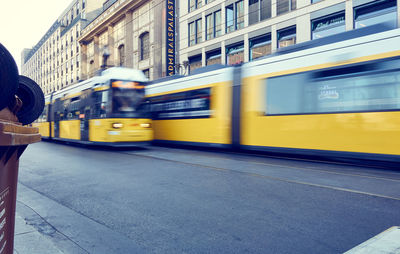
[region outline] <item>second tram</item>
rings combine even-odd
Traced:
[[[280,153],[343,158],[364,158],[400,162],[400,33],[400,29],[383,31],[374,26],[371,31],[360,29],[334,36],[335,42],[330,38],[299,44],[267,57],[238,66],[230,67],[222,66],[218,69],[210,70],[168,80],[155,81],[146,88],[147,97],[150,101],[156,142],[160,143],[205,146],[215,146]]]

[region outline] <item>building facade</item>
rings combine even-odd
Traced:
[[[30,77],[38,83],[46,94],[57,90],[93,76],[101,69],[112,66],[123,66],[141,70],[152,80],[177,73],[187,74],[199,67],[215,64],[233,65],[251,61],[274,52],[279,48],[378,23],[387,22],[398,28],[400,21],[399,0],[219,0],[108,0],[104,1],[92,0],[74,0],[33,49],[23,51],[22,74]]]
[[[88,78],[95,75],[101,69],[112,66],[122,66],[142,70],[149,79],[155,79],[166,75],[166,32],[167,22],[166,18],[167,0],[141,0],[137,1],[129,0],[110,0],[105,2],[105,7],[102,14],[95,19],[83,30],[79,40],[81,46],[82,58],[82,70],[83,78]]]
[[[400,14],[399,10],[400,0],[380,0],[376,1],[366,0],[226,0],[180,0],[179,21],[180,31],[178,40],[180,49],[177,61],[182,66],[189,66],[189,70],[183,69],[188,72],[200,67],[217,63],[231,65],[251,61],[265,55],[271,54],[279,48],[370,25],[383,22],[387,22],[399,28]]]
[[[87,23],[101,12],[102,8],[102,3],[97,0],[74,0],[64,12],[59,17],[38,43],[31,49],[25,49],[22,53],[21,74],[29,77],[36,81],[41,87],[45,94],[55,91],[77,82],[81,79],[81,65],[80,48],[77,40],[80,35],[82,29]]]

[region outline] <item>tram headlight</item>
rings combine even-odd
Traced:
[[[123,124],[121,123],[113,123],[112,126],[113,128],[118,129],[123,127]]]
[[[151,126],[151,124],[149,123],[142,123],[141,122],[140,127],[145,128],[150,128]]]

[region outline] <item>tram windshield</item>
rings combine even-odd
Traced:
[[[128,81],[111,81],[112,93],[112,114],[116,117],[138,117],[146,113],[143,109],[145,108],[142,105],[144,101],[144,85],[138,82]]]

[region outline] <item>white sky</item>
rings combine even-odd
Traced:
[[[7,48],[13,56],[19,68],[21,64],[21,53],[24,48],[33,48],[45,34],[51,26],[69,5],[74,0],[0,0],[0,43]]]

